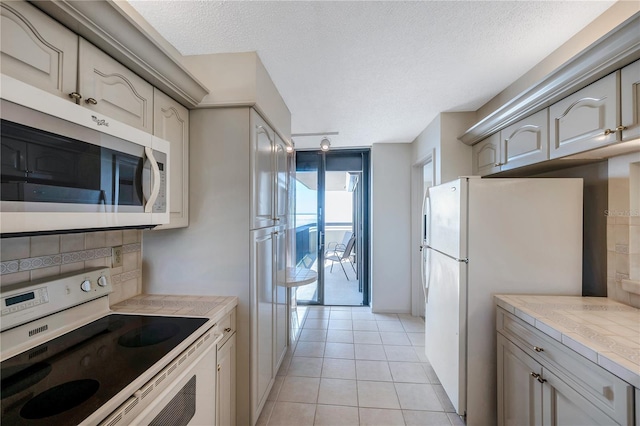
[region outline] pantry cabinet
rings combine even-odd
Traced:
[[[639,60],[625,67],[621,71],[621,115],[622,141],[632,140],[640,137],[640,60]]]
[[[599,80],[554,104],[549,107],[550,119],[550,158],[554,159],[608,145],[618,141],[617,123],[618,99],[616,72]]]
[[[499,172],[501,164],[500,165],[501,152],[500,133],[495,133],[472,147],[472,159],[473,163],[472,168],[473,175],[483,176]]]
[[[284,287],[279,288],[277,284],[279,277],[284,275],[286,235],[282,226],[251,231],[253,243],[251,255],[252,307],[252,328],[254,332],[252,338],[253,388],[253,412],[258,413],[264,404],[273,384],[277,372],[287,347],[287,339],[286,292]]]
[[[275,231],[274,240],[275,253],[274,262],[274,277],[275,281],[274,292],[274,325],[275,329],[274,336],[274,370],[276,373],[283,360],[287,350],[288,344],[288,314],[287,303],[286,270],[286,234],[283,230]]]
[[[497,341],[498,421],[498,425],[615,425],[625,425],[634,423],[633,387],[593,362],[559,343],[519,318],[498,307],[496,324],[498,332]]]
[[[251,115],[252,143],[252,156],[251,160],[253,189],[252,199],[253,221],[253,229],[259,229],[265,227],[285,224],[287,213],[287,198],[288,190],[287,186],[288,178],[287,145],[253,109]]]
[[[1,55],[0,69],[2,73],[63,98],[70,99],[69,94],[76,91],[77,87],[78,47],[78,36],[48,16],[26,2],[13,1],[9,2],[4,1],[0,3]]]
[[[544,109],[507,127],[500,132],[501,140],[501,151],[500,171],[510,170],[515,168],[537,163],[549,159],[548,128],[548,110]]]
[[[79,48],[78,91],[83,98],[77,101],[91,110],[150,133],[153,131],[153,86],[85,40],[80,37]]]
[[[287,289],[278,287],[286,261],[286,237],[291,228],[285,220],[278,221],[278,226],[273,226],[275,189],[273,143],[276,139],[273,127],[251,107],[225,107],[221,108],[203,108],[190,111],[190,186],[194,193],[201,193],[200,206],[192,205],[190,223],[181,236],[167,235],[166,241],[188,252],[195,246],[199,248],[192,254],[207,263],[207,270],[213,271],[206,282],[207,291],[214,287],[220,293],[239,297],[238,311],[236,405],[237,424],[254,425],[266,401],[288,346],[288,320]],[[153,233],[150,261],[162,263],[171,250],[163,248],[162,232]],[[267,204],[255,205],[261,192]]]
[[[153,101],[154,112],[153,117],[153,134],[170,142],[171,161],[170,168],[170,223],[154,229],[165,229],[185,227],[189,225],[189,111],[177,102],[159,90],[154,88]]]

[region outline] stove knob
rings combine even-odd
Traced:
[[[86,292],[90,292],[91,290],[91,282],[87,279],[82,282],[81,287],[82,291]]]
[[[108,285],[108,281],[106,277],[103,275],[98,278],[97,282],[100,287],[105,287]]]

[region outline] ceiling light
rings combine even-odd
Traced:
[[[322,151],[328,151],[331,145],[330,141],[328,138],[324,137],[321,141],[320,143],[320,147]]]

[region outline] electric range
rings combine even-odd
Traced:
[[[164,369],[175,361],[174,371],[185,370],[188,363],[178,362],[184,349],[185,356],[190,353],[184,347],[194,342],[206,332],[207,318],[117,314],[109,312],[108,295],[112,290],[108,267],[84,271],[8,287],[2,291],[1,356],[1,413],[3,425],[61,425],[94,424],[103,420],[125,403],[140,412],[143,408],[141,392],[137,392],[139,388],[150,389],[146,383],[157,373],[168,374]],[[204,350],[198,342],[191,353]],[[214,339],[205,346],[211,347]]]

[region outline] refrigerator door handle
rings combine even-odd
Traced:
[[[469,262],[468,258],[462,258],[464,259],[454,257],[430,246],[428,245],[424,246],[428,249],[433,250],[439,253],[456,261],[459,262],[468,264]]]

